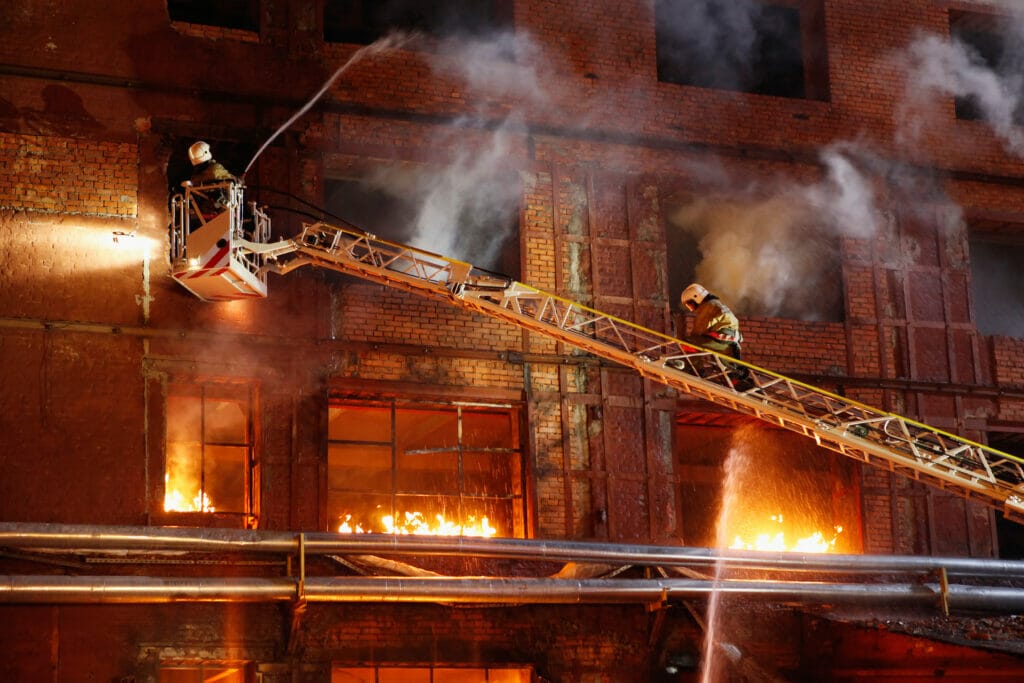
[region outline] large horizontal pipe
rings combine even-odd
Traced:
[[[665,601],[706,598],[716,592],[723,596],[798,604],[850,604],[886,606],[923,606],[939,610],[943,597],[937,584],[906,583],[890,584],[834,584],[809,582],[745,581],[717,582],[687,579],[608,579],[564,580],[554,579],[309,577],[302,586],[293,578],[181,578],[122,576],[53,576],[0,576],[0,603],[21,604],[147,603],[227,601],[269,602],[294,600],[301,596],[308,602],[413,602],[502,604],[659,604]],[[1000,614],[1020,613],[1024,608],[1024,589],[952,584],[946,594],[949,608]]]
[[[307,555],[352,554],[442,556],[453,555],[526,560],[657,566],[709,566],[721,561],[724,566],[785,571],[816,571],[849,573],[910,572],[921,573],[944,569],[948,576],[979,576],[1024,577],[1024,561],[954,557],[898,556],[739,551],[691,547],[640,545],[548,540],[477,538],[312,532],[302,534],[302,550]],[[251,552],[296,554],[300,547],[299,533],[255,530],[0,523],[0,547],[58,551],[136,553],[173,552]]]

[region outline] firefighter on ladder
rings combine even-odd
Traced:
[[[698,283],[691,283],[681,293],[681,303],[684,309],[695,315],[691,332],[685,339],[689,343],[724,354],[740,361],[742,339],[737,318],[729,308],[715,295]],[[735,366],[734,382],[735,388],[749,387],[749,370],[743,366]]]

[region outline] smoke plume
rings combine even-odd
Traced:
[[[864,154],[849,143],[830,147],[820,154],[825,173],[819,182],[808,186],[782,182],[771,188],[753,184],[744,191],[699,197],[681,207],[670,216],[670,222],[696,239],[701,258],[695,269],[696,279],[731,302],[744,315],[780,316],[804,319],[837,319],[841,302],[841,282],[837,280],[839,239],[845,236],[865,239],[876,234],[882,221],[875,200],[872,174],[859,168],[864,165],[856,156]]]
[[[502,263],[501,253],[515,234],[523,180],[508,160],[517,156],[514,147],[523,141],[526,115],[553,106],[544,86],[559,61],[544,53],[526,32],[496,31],[487,34],[440,41],[436,48],[421,52],[438,82],[450,84],[451,93],[476,109],[461,115],[449,125],[436,128],[430,147],[445,150],[446,159],[418,166],[400,165],[380,168],[362,179],[364,186],[396,198],[413,209],[412,227],[399,235],[391,234],[385,236],[487,268],[516,267],[515,263]]]
[[[931,34],[921,35],[910,45],[902,56],[905,62],[907,94],[898,111],[902,121],[901,131],[904,143],[914,144],[923,126],[927,125],[927,111],[934,111],[938,96],[952,96],[960,99],[960,106],[972,108],[1003,142],[1010,153],[1024,157],[1024,137],[1017,125],[1021,119],[1024,90],[1024,40],[1024,22],[1019,15],[995,26],[999,33],[993,34],[993,44],[1002,45],[998,55],[983,56],[976,47],[956,38],[948,39]]]
[[[655,5],[659,35],[659,62],[665,64],[688,64],[701,66],[687,70],[688,80],[693,80],[692,85],[736,89],[749,82],[757,40],[756,22],[763,8],[763,4],[750,0],[691,0],[684,2],[669,2],[658,0]]]

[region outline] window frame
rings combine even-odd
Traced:
[[[330,452],[332,444],[367,444],[356,439],[331,439],[329,427],[324,430],[326,475],[323,482],[324,502],[321,524],[325,530],[338,532],[337,512],[331,509],[331,496],[358,495],[374,495],[390,499],[392,516],[401,512],[398,501],[404,498],[437,498],[437,492],[406,490],[398,485],[401,472],[398,468],[397,451],[398,436],[395,432],[398,410],[414,410],[453,411],[461,415],[462,410],[500,413],[508,417],[512,444],[507,447],[486,449],[490,453],[505,452],[516,461],[510,464],[511,474],[516,477],[510,494],[485,494],[465,490],[465,479],[460,477],[459,488],[446,496],[457,497],[460,507],[465,500],[508,501],[511,525],[511,538],[531,538],[533,518],[531,506],[532,481],[524,431],[525,409],[520,396],[511,397],[514,392],[504,392],[488,396],[486,391],[475,391],[471,388],[453,389],[451,393],[431,391],[424,387],[399,388],[397,392],[385,381],[374,391],[371,387],[334,391],[330,393],[326,410],[328,423],[331,408],[338,405],[350,405],[356,407],[389,407],[392,432],[388,442],[375,442],[371,445],[390,448],[390,491],[378,492],[330,487]],[[464,451],[479,453],[485,449],[465,446],[460,435],[457,447],[460,473],[462,469]]]
[[[406,665],[398,664],[354,664],[350,665],[333,662],[331,668],[331,682],[335,683],[335,672],[358,671],[364,670],[373,673],[373,683],[379,683],[381,671],[412,670],[421,670],[429,672],[428,680],[433,683],[435,671],[440,670],[464,670],[468,673],[484,673],[485,677],[482,681],[491,681],[490,675],[491,671],[516,670],[526,674],[526,680],[532,683],[538,680],[534,667],[530,665],[519,665],[513,664],[492,666],[443,664],[410,664]],[[347,683],[340,680],[336,683]]]
[[[997,29],[1001,22],[1009,20],[1006,16],[993,12],[953,9],[948,10],[948,25],[950,38],[970,47],[977,55],[988,69],[1002,77],[1000,66],[1007,53],[1006,42],[1010,38]],[[953,96],[955,118],[959,121],[982,121],[987,117],[971,96]],[[1024,104],[1019,104],[1014,112],[1012,122],[1014,126],[1024,126]]]
[[[200,683],[206,680],[205,673],[210,669],[240,668],[243,683],[255,683],[256,679],[254,662],[248,661],[218,660],[174,660],[170,659],[161,661],[156,672],[158,683],[163,683],[165,679],[163,675],[164,671],[174,670],[185,671],[196,671],[199,675],[195,682]]]
[[[662,83],[800,100],[829,102],[830,96],[827,38],[825,32],[824,5],[823,0],[751,0],[754,4],[783,11],[795,10],[797,15],[800,62],[799,93],[774,92],[764,87],[767,82],[765,72],[778,67],[779,63],[760,60],[757,54],[752,54],[750,60],[754,73],[762,73],[750,83],[728,83],[724,81],[707,83],[695,83],[694,73],[706,73],[707,61],[688,67],[677,59],[670,59],[665,53],[675,49],[686,42],[673,35],[664,27],[665,19],[659,19],[659,6],[673,2],[689,2],[689,0],[655,0],[654,12],[655,44],[658,81]],[[759,37],[766,34],[763,30],[756,33]],[[683,75],[673,75],[676,71]],[[721,0],[727,3],[733,0]]]
[[[257,423],[258,387],[250,382],[184,378],[168,380],[162,404],[163,430],[160,447],[160,476],[156,478],[155,495],[152,502],[154,517],[166,524],[186,524],[196,526],[237,526],[254,529],[258,526],[260,509],[260,472],[257,439],[258,432]],[[193,398],[200,400],[200,414],[205,413],[206,402],[216,400],[239,403],[245,417],[244,439],[242,443],[207,440],[206,435],[201,435],[201,448],[205,454],[207,447],[243,447],[245,451],[243,470],[243,510],[165,510],[167,487],[165,481],[168,470],[171,444],[170,421],[170,400]],[[205,488],[205,470],[201,480],[201,487]]]

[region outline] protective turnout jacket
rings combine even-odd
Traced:
[[[709,295],[696,309],[690,340],[695,343],[717,350],[722,350],[735,345],[734,349],[738,358],[739,346],[742,341],[738,319],[724,303],[713,295]]]

